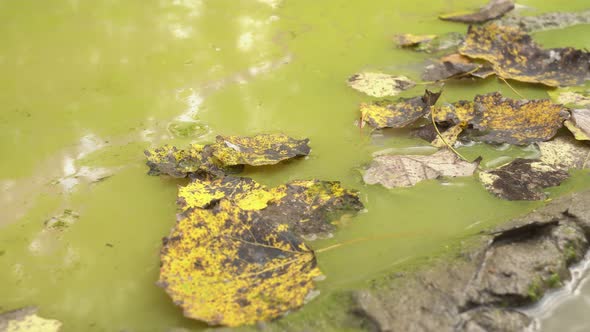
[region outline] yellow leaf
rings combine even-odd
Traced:
[[[401,99],[394,103],[386,100],[370,103],[361,103],[360,110],[363,115],[363,120],[371,126],[375,128],[402,128],[414,122],[428,113],[431,105],[434,105],[441,93],[432,93],[426,89],[425,95],[420,97],[416,97],[408,99]]]
[[[377,97],[388,97],[395,96],[402,92],[415,86],[414,82],[404,76],[395,76],[382,73],[365,72],[363,73],[359,73],[352,76],[348,79],[349,86],[356,90],[364,93],[370,96]]]
[[[0,330],[4,332],[58,332],[63,324],[60,321],[42,318],[36,315],[37,308],[33,307],[29,307],[25,308],[19,309],[0,314]]]
[[[300,156],[305,156],[309,154],[310,148],[308,145],[309,139],[298,140],[282,134],[261,134],[250,137],[232,136],[217,136],[217,143],[215,146],[213,154],[222,164],[227,166],[236,165],[250,165],[255,166],[276,164],[284,160]]]

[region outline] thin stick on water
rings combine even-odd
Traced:
[[[455,149],[450,145],[442,135],[438,128],[434,119],[434,113],[432,109],[431,110],[431,120],[435,130],[438,136],[446,146],[460,158],[465,161],[468,162],[470,162],[468,160]]]
[[[507,80],[499,76],[498,76],[511,90],[521,98],[523,99],[527,99],[522,95],[515,89],[509,84]]]
[[[340,247],[357,243],[362,242],[373,240],[379,240],[396,238],[414,236],[422,236],[425,234],[415,233],[395,233],[391,234],[387,234],[378,236],[370,236],[352,239],[352,240],[342,242],[319,249],[313,251],[317,254],[332,250]]]

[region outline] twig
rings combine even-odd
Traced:
[[[508,81],[502,77],[498,76],[511,90],[521,98],[523,99],[527,99],[522,95],[508,83]]]
[[[438,136],[447,147],[459,157],[463,160],[467,162],[470,162],[456,150],[450,145],[442,135],[438,128],[434,119],[434,112],[432,108],[431,111],[431,120],[435,130]]]

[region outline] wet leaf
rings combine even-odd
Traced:
[[[430,53],[437,52],[454,48],[461,44],[464,39],[464,35],[455,32],[452,32],[441,35],[420,35],[404,34],[396,36],[394,40],[399,47],[410,48],[416,51]]]
[[[502,16],[513,9],[514,9],[514,0],[490,0],[488,4],[480,9],[476,12],[458,13],[452,13],[439,16],[440,19],[450,21],[468,23],[482,23],[491,20],[496,19]]]
[[[435,104],[441,93],[434,93],[426,90],[424,96],[405,99],[403,98],[396,102],[392,102],[387,100],[379,101],[371,103],[363,103],[360,105],[361,117],[366,123],[375,128],[402,128],[414,122],[428,113],[431,105]]]
[[[381,184],[387,188],[404,187],[412,186],[421,181],[443,177],[471,176],[478,166],[478,162],[469,163],[460,159],[452,152],[448,150],[442,150],[428,156],[420,155],[382,155],[375,157],[364,173],[363,178],[364,182],[368,184]]]
[[[459,124],[449,128],[445,131],[441,133],[441,136],[437,136],[431,143],[432,146],[440,148],[444,148],[448,145],[453,146],[456,142],[459,136],[463,130],[463,126]]]
[[[436,38],[438,36],[433,34],[427,35],[402,34],[401,34],[394,36],[394,41],[401,47],[406,47],[415,46],[422,43],[426,43],[431,41]]]
[[[590,23],[590,10],[584,10],[586,11],[574,12],[551,12],[533,16],[509,15],[505,16],[499,20],[495,21],[495,24],[515,27],[527,32],[533,32],[564,28],[580,24],[586,24]]]
[[[273,319],[302,305],[313,288],[313,279],[321,274],[316,265],[314,252],[304,244],[303,239],[332,231],[335,222],[344,214],[353,213],[363,208],[356,191],[347,190],[337,182],[314,180],[300,180],[269,189],[248,178],[226,177],[209,181],[195,180],[185,187],[179,188],[178,203],[182,211],[179,215],[179,220],[169,237],[165,241],[161,254],[162,263],[159,283],[184,311],[187,317],[198,319],[213,325],[235,326]]]
[[[547,140],[554,136],[558,129],[562,127],[564,121],[569,115],[561,105],[553,104],[549,99],[535,100],[516,100],[502,97],[498,92],[482,95],[477,95],[474,99],[474,116],[469,122],[476,129],[484,134],[476,137],[479,140],[487,142],[516,144],[521,145]],[[468,117],[468,111],[465,116],[456,116],[464,119]]]
[[[184,214],[173,230],[162,251],[159,283],[179,306],[184,309],[185,316],[204,321],[212,325],[238,326],[272,319],[303,305],[307,296],[314,288],[313,279],[321,275],[313,251],[309,248],[285,226],[275,221],[253,219],[250,212],[242,210],[226,199],[221,199],[213,209],[194,209]]]
[[[570,120],[565,121],[565,125],[574,135],[577,140],[590,140],[590,109],[574,109],[570,111],[571,115]]]
[[[415,86],[415,83],[405,76],[395,76],[382,73],[366,72],[353,75],[348,80],[349,86],[356,90],[375,97],[388,97],[395,96],[402,92]]]
[[[272,165],[291,158],[308,155],[311,151],[308,145],[309,139],[298,140],[282,134],[261,134],[250,137],[232,136],[217,136],[217,144],[214,149],[213,154],[224,166],[241,165],[249,165],[253,166]]]
[[[60,215],[57,215],[45,221],[45,227],[51,229],[62,230],[68,227],[77,222],[79,218],[79,214],[69,209],[65,209]]]
[[[159,175],[164,174],[180,178],[185,177],[190,173],[194,173],[201,169],[215,169],[221,166],[213,167],[215,163],[210,158],[210,147],[197,144],[192,144],[188,149],[184,150],[168,145],[144,151],[147,158],[146,164],[150,167],[148,175]]]
[[[483,26],[470,26],[464,43],[459,49],[460,53],[471,58],[482,59],[491,63],[497,75],[504,78],[533,83],[539,83],[554,87],[583,84],[590,76],[590,53],[572,48],[563,48],[543,49],[535,43],[529,35],[517,28],[490,24]]]
[[[518,158],[508,164],[493,170],[481,172],[479,174],[479,178],[486,190],[502,199],[511,200],[541,200],[547,198],[542,189],[558,185],[569,177],[567,171],[544,163],[532,160]]]
[[[542,142],[538,143],[540,154],[540,161],[548,165],[565,170],[574,169],[590,168],[590,146],[585,142],[579,142],[568,136],[560,136],[546,142]]]
[[[557,103],[562,104],[568,107],[585,107],[590,106],[590,88],[584,87],[568,87],[566,88],[559,88],[548,92],[549,96]]]
[[[485,78],[495,74],[489,66],[476,63],[466,57],[456,53],[442,57],[435,62],[426,66],[421,78],[425,81],[438,81],[453,78],[470,77]]]
[[[33,307],[28,307],[11,311],[0,314],[0,331],[7,332],[58,332],[63,324],[58,320],[46,319],[37,316],[37,308]]]
[[[474,103],[470,101],[466,101],[462,100],[451,104],[445,104],[441,106],[436,106],[430,107],[435,121],[438,122],[450,122],[456,124],[460,124],[465,126],[475,117]]]

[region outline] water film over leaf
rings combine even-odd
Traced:
[[[581,86],[583,87],[573,87],[559,88],[554,90],[548,91],[549,96],[557,103],[562,104],[565,106],[570,107],[576,108],[577,107],[581,108],[590,106],[590,88]]]
[[[364,182],[368,184],[380,184],[387,188],[406,187],[412,186],[423,180],[434,179],[442,177],[450,177],[471,176],[479,165],[478,161],[472,163],[466,162],[460,159],[452,152],[445,149],[437,152],[431,155],[383,155],[377,156],[365,170],[363,177]]]
[[[352,76],[348,79],[348,85],[354,89],[374,97],[390,97],[398,95],[398,94],[415,86],[415,83],[405,76],[395,76],[383,73],[367,72],[359,73]]]
[[[42,318],[37,315],[37,308],[33,307],[24,308],[6,312],[0,314],[0,331],[7,332],[58,332],[62,325],[61,321]]]
[[[569,136],[560,136],[546,142],[541,142],[537,144],[540,151],[540,161],[548,165],[565,170],[574,169],[590,168],[590,145],[586,142],[580,142]]]
[[[552,87],[576,85],[582,84],[590,78],[590,53],[572,48],[563,48],[543,49],[532,40],[531,36],[517,28],[506,26],[499,26],[494,23],[482,26],[470,26],[464,43],[459,49],[460,53],[471,58],[482,59],[491,63],[497,75],[503,78],[532,83],[540,83]]]
[[[394,41],[397,46],[414,50],[420,52],[432,53],[456,48],[458,46],[463,42],[464,38],[463,34],[455,32],[451,32],[440,35],[424,35],[402,34],[394,37]]]
[[[514,0],[490,0],[486,5],[475,12],[457,13],[452,13],[446,14],[439,16],[440,19],[448,21],[467,23],[482,23],[491,20],[499,18],[513,9],[514,9]]]

